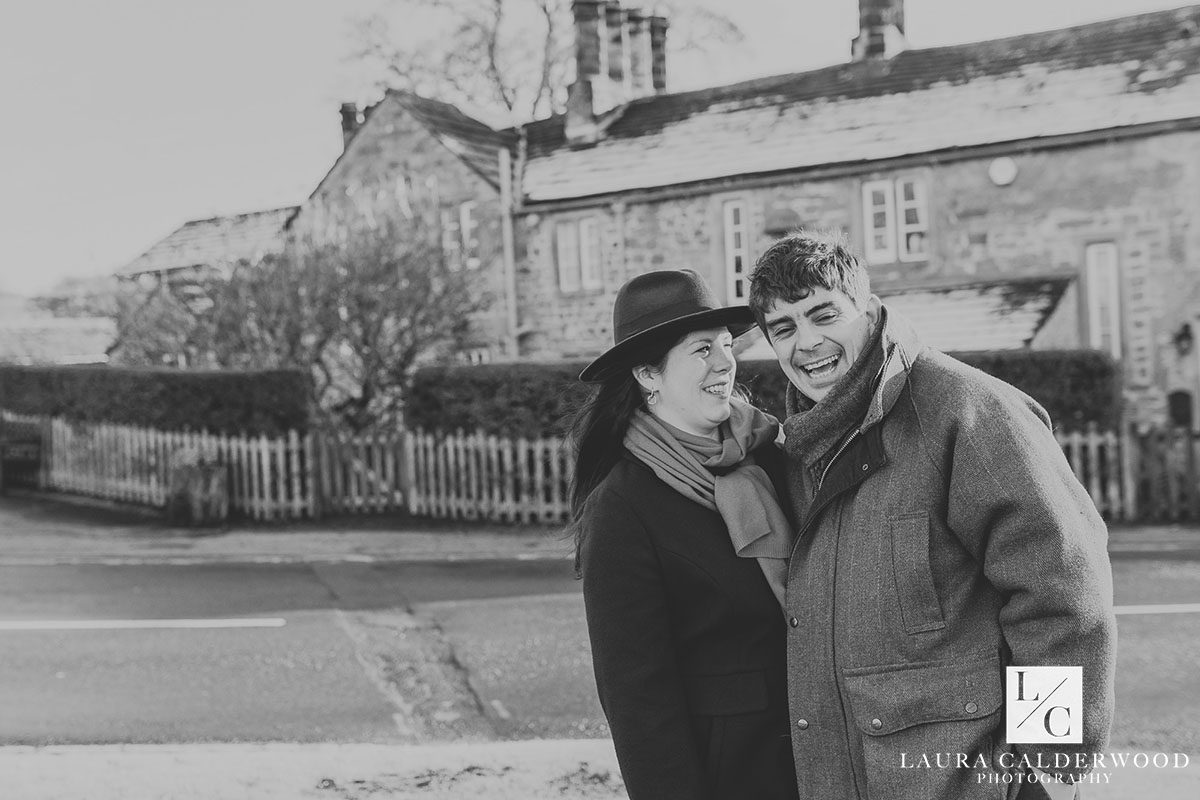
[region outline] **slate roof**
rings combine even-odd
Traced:
[[[453,105],[404,91],[390,90],[388,94],[393,97],[420,123],[448,149],[498,190],[500,185],[497,152],[501,148],[514,149],[517,136],[513,130],[498,131],[465,113]]]
[[[878,293],[886,306],[902,315],[912,323],[923,343],[944,352],[1013,350],[1027,347],[1055,309],[1073,277],[1058,276],[972,283],[944,287],[883,289]],[[775,355],[766,341],[760,336],[736,349],[739,359],[772,359]]]
[[[696,91],[637,99],[625,106],[597,145],[574,150],[566,145],[562,116],[527,125],[529,158],[523,180],[524,199],[532,203],[828,165],[851,164],[966,147],[1093,132],[1161,122],[1200,119],[1200,5],[977,43],[906,51],[888,60],[856,62]]]
[[[191,267],[233,263],[242,259],[253,261],[270,252],[276,252],[282,247],[285,222],[298,210],[295,206],[191,221],[186,223],[128,264],[117,271],[117,275],[130,276],[150,272],[158,272]]]
[[[67,364],[107,362],[106,350],[115,339],[115,322],[107,318],[77,318],[57,317],[35,310],[26,299],[0,293],[0,363],[19,364]]]

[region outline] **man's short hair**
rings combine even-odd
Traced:
[[[778,301],[795,302],[808,296],[817,288],[844,292],[857,308],[863,308],[870,295],[869,277],[866,268],[850,248],[847,236],[838,232],[812,232],[797,230],[776,241],[758,259],[750,278],[749,305],[760,327],[765,331],[765,315]]]

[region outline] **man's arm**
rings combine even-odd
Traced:
[[[987,392],[962,408],[953,444],[947,519],[952,530],[983,555],[984,574],[1007,598],[998,618],[1015,665],[1066,665],[1083,667],[1083,742],[1076,745],[1017,745],[1018,751],[1032,755],[1042,751],[1053,765],[1053,753],[1095,753],[1106,747],[1113,714],[1116,634],[1106,528],[1092,501],[1071,470],[1051,430],[1048,417],[1041,407],[1015,390]]]

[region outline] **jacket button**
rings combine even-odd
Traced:
[[[873,730],[879,730],[884,726],[881,720],[877,718],[871,720],[870,724]]]
[[[789,618],[789,625],[794,628],[797,628],[799,625],[799,619],[793,616]]]
[[[974,702],[969,702],[965,704],[965,709],[967,713],[973,714],[978,711],[978,705]]]
[[[867,464],[863,464],[862,467],[862,471],[868,471],[869,467],[869,465]]]
[[[796,723],[797,727],[802,730],[806,730],[809,726],[808,720],[804,719],[799,719]]]

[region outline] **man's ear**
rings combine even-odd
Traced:
[[[866,302],[866,306],[864,313],[870,321],[872,330],[878,323],[881,316],[881,312],[882,304],[880,299],[877,295],[871,294]]]

